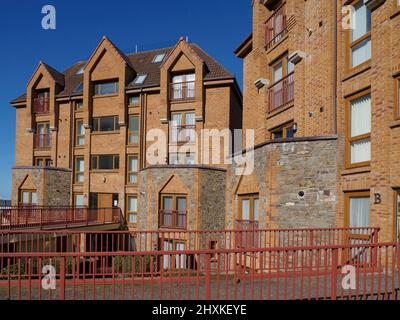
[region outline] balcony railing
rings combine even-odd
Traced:
[[[186,100],[190,100],[195,98],[195,81],[188,81],[190,82],[172,83],[171,82],[170,89],[170,99],[174,101]]]
[[[268,105],[268,111],[269,113],[282,106],[294,100],[294,71],[268,88],[268,99],[269,97]]]
[[[170,130],[170,142],[175,143],[180,143],[195,142],[195,130],[196,126],[194,125],[171,125]]]
[[[287,32],[286,4],[284,2],[281,6],[276,9],[270,18],[266,21],[265,26],[265,45],[267,49],[271,47],[285,36]]]
[[[1,208],[0,211],[0,230],[5,229],[23,229],[27,228],[40,229],[65,228],[76,227],[91,225],[115,223],[121,223],[121,210],[118,208],[97,208],[93,209],[84,207],[78,208],[68,207],[62,208],[50,207],[24,206],[19,207]]]
[[[34,134],[34,147],[37,148],[50,148],[51,146],[51,134],[47,133],[48,134]]]
[[[41,98],[35,98],[33,104],[34,113],[37,114],[44,113],[48,113],[49,111],[49,98],[47,97]]]
[[[187,213],[186,211],[164,210],[160,210],[159,213],[159,227],[161,228],[182,229],[186,229],[187,223]]]

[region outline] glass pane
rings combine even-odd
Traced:
[[[136,116],[132,116],[134,117],[130,117],[129,122],[129,128],[130,134],[129,139],[129,143],[138,143],[138,139],[139,123],[139,118]]]
[[[193,153],[189,153],[191,154],[186,154],[185,159],[185,164],[190,165],[194,165],[195,163],[195,154]]]
[[[355,142],[351,143],[351,162],[352,164],[357,163],[366,162],[371,160],[371,144],[370,139],[364,139],[366,140],[362,140]]]
[[[192,113],[186,113],[185,116],[186,125],[195,125],[195,113],[193,112],[194,113],[190,112]]]
[[[183,81],[183,76],[181,75],[177,76],[174,76],[172,80],[173,83],[182,83]]]
[[[102,155],[104,156],[99,156],[99,168],[97,169],[110,170],[108,169],[113,169],[113,156],[107,155]]]
[[[286,128],[286,138],[293,138],[294,136],[294,132],[295,134],[293,127],[288,127],[290,128]]]
[[[43,165],[43,159],[37,159],[37,166],[42,167]]]
[[[129,213],[128,218],[128,222],[131,223],[137,223],[137,214],[135,213]]]
[[[371,40],[369,37],[353,47],[352,48],[352,67],[355,67],[370,59],[371,59]]]
[[[23,191],[22,194],[22,203],[24,204],[28,204],[30,203],[30,199],[29,195],[30,193],[26,191]]]
[[[83,121],[78,121],[77,124],[77,131],[79,135],[84,135],[85,131],[83,124]]]
[[[84,160],[82,159],[78,159],[77,162],[77,172],[83,172],[84,170]]]
[[[77,207],[82,206],[84,206],[84,196],[82,194],[79,194],[75,195],[75,204]]]
[[[163,209],[166,210],[172,210],[172,197],[163,197]]]
[[[359,227],[369,227],[370,223],[370,198],[368,197],[357,197],[359,198],[353,197],[355,198],[350,198],[350,227],[354,228]]]
[[[138,105],[139,103],[139,96],[131,96],[130,99],[129,103],[131,104],[129,105]]]
[[[170,156],[170,164],[178,165],[179,163],[179,158],[177,153],[171,153]]]
[[[351,111],[351,137],[355,137],[360,135],[367,134],[371,132],[371,97],[369,94],[359,98],[355,100],[351,101],[351,107],[350,105]]]
[[[254,209],[253,218],[254,216],[253,220],[255,221],[258,221],[259,219],[259,199],[254,199]]]
[[[175,262],[176,268],[182,269],[186,268],[186,255],[184,254],[178,254],[177,253]],[[175,246],[175,250],[178,251],[184,251],[185,249],[185,244],[183,243],[176,243]]]
[[[195,81],[195,74],[189,74],[187,75],[186,76],[186,80],[187,82],[191,82]]]
[[[95,93],[98,94],[112,94],[117,92],[118,88],[118,83],[116,82],[105,82],[107,83],[103,83],[97,84],[95,86]]]
[[[249,199],[243,199],[242,202],[242,220],[250,220],[250,203]]]
[[[182,114],[172,114],[172,121],[173,125],[181,125],[182,123]]]
[[[105,117],[100,119],[100,131],[114,131],[114,124],[115,120],[114,117]]]
[[[31,195],[32,199],[31,204],[35,205],[36,203],[37,205],[37,194],[36,192],[32,192]]]
[[[184,197],[177,197],[177,211],[184,212],[186,211],[186,198]]]
[[[136,157],[130,157],[129,160],[129,171],[132,172],[137,172],[138,170],[138,158]]]
[[[293,63],[291,61],[287,60],[287,74],[288,74],[294,71],[294,67],[295,67]]]
[[[366,7],[363,0],[360,0],[354,7],[354,9],[352,15],[352,27],[351,38],[352,42],[360,38],[370,31],[371,29],[371,14],[370,10]]]
[[[131,212],[137,212],[137,198],[138,197],[130,196],[128,198],[128,211]]]
[[[274,67],[273,72],[273,78],[274,82],[277,82],[282,79],[283,75],[283,72],[282,63],[279,63],[278,65]]]

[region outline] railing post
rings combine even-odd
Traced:
[[[211,254],[207,253],[205,255],[205,282],[206,290],[205,295],[205,300],[210,300],[211,296],[211,288],[210,284],[211,280]]]
[[[333,248],[332,251],[332,261],[331,280],[331,300],[336,300],[337,298],[337,277],[339,260],[338,259],[338,250],[337,248]]]
[[[65,257],[61,257],[60,262],[60,300],[65,300]]]

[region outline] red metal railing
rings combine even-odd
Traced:
[[[0,232],[0,251],[9,252],[13,249],[17,252],[29,252],[36,251],[41,252],[43,247],[48,251],[75,252],[76,249],[92,252],[125,251],[144,251],[159,250],[165,241],[174,240],[184,244],[187,250],[207,250],[211,248],[210,242],[213,241],[216,249],[270,248],[289,247],[330,246],[349,244],[359,244],[378,244],[379,228],[337,228],[315,229],[266,229],[244,230],[189,230],[122,231],[76,231],[66,230],[50,231],[24,230],[7,228]],[[251,241],[246,242],[242,239],[253,238],[256,233],[256,247]],[[34,243],[34,247],[27,245]],[[66,240],[60,243],[61,238]]]
[[[287,32],[287,26],[286,7],[286,3],[284,3],[276,9],[269,19],[265,22],[265,45],[267,49],[271,47],[285,36]]]
[[[196,132],[195,130],[196,126],[194,125],[171,125],[170,130],[170,141],[174,143],[178,143],[195,142],[195,136]]]
[[[187,225],[187,213],[186,211],[164,210],[159,210],[159,227],[162,228],[182,229],[186,229]]]
[[[13,207],[9,208],[0,209],[0,230],[10,230],[31,228],[36,229],[69,228],[92,225],[114,223],[121,223],[121,212],[119,208],[103,208],[99,209],[79,208],[60,208],[22,207]]]
[[[49,98],[47,97],[42,97],[40,98],[35,98],[33,102],[33,109],[34,113],[48,113],[49,111]]]
[[[172,83],[170,85],[170,99],[173,100],[187,100],[194,99],[195,97],[195,81],[186,81],[188,82]]]
[[[275,83],[268,88],[268,111],[269,113],[282,106],[294,100],[294,71]]]
[[[51,147],[51,134],[49,133],[45,134],[34,134],[34,147],[37,148],[47,148]]]
[[[364,244],[354,245],[244,249],[191,250],[183,249],[118,252],[39,252],[17,252],[0,254],[0,298],[10,300],[87,300],[131,300],[135,299],[156,300],[172,299],[177,300],[251,300],[348,299],[363,300],[400,299],[400,254],[398,242],[384,244]],[[354,282],[347,286],[342,285],[350,269],[354,274]],[[363,252],[363,255],[352,255],[352,252]],[[47,269],[52,272],[49,278]]]

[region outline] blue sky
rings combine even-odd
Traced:
[[[236,47],[251,31],[251,0],[204,0],[200,1],[176,0],[158,0],[146,1],[140,0],[86,1],[78,0],[48,1],[22,0],[16,1],[2,0],[0,6],[0,26],[1,40],[0,61],[2,74],[0,80],[0,199],[11,199],[11,169],[14,163],[15,123],[15,110],[9,105],[9,101],[23,93],[27,82],[41,59],[60,71],[80,60],[87,60],[99,42],[102,36],[107,35],[123,52],[134,52],[137,44],[139,51],[169,46],[176,43],[180,36],[188,36],[190,41],[198,44],[221,63],[236,76],[240,84],[242,83],[242,61],[234,56],[233,51]],[[56,30],[45,30],[40,26],[43,16],[41,12],[43,6],[49,4],[56,7]]]

